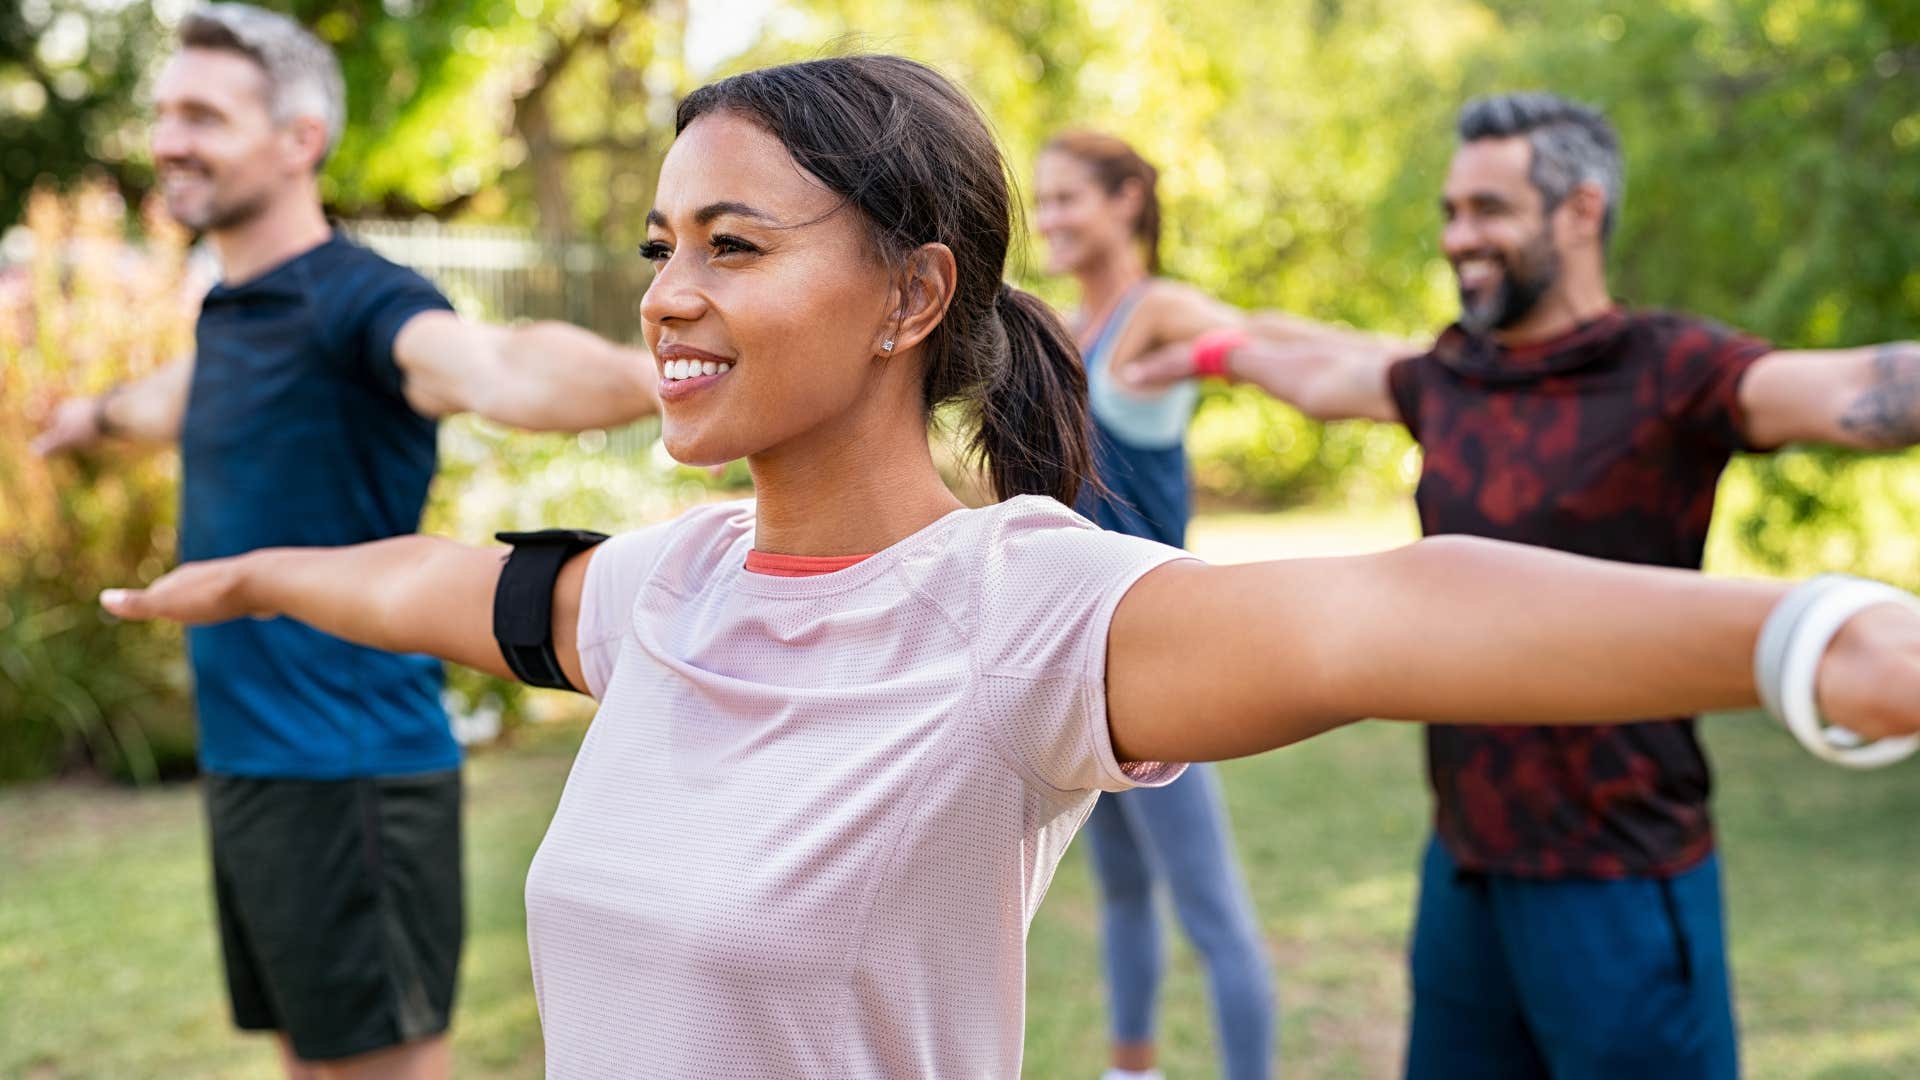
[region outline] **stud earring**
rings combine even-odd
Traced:
[[[884,352],[891,353],[895,344],[893,339],[889,338],[881,342],[881,347]]]

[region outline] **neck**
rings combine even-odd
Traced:
[[[1097,318],[1110,311],[1127,291],[1148,277],[1145,259],[1135,246],[1128,245],[1107,256],[1095,259],[1075,270],[1074,275],[1080,288],[1083,314],[1090,318]]]
[[[1517,324],[1492,332],[1494,340],[1505,346],[1522,346],[1552,339],[1602,315],[1615,306],[1601,273],[1594,272],[1570,273]]]
[[[946,486],[935,465],[925,427],[919,420],[918,364],[903,364],[892,361],[913,386],[886,387],[894,379],[884,379],[846,422],[829,431],[812,433],[749,459],[757,496],[755,549],[768,553],[815,556],[862,555],[882,551],[963,505]]]
[[[278,198],[260,213],[240,224],[210,232],[209,238],[221,260],[223,281],[228,284],[243,283],[325,242],[332,233],[317,198]]]

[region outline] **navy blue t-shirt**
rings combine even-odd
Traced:
[[[451,308],[430,282],[337,235],[246,283],[216,286],[205,298],[197,325],[194,373],[182,435],[181,558],[189,561],[228,556],[266,547],[347,545],[415,532],[436,463],[436,422],[409,408],[391,346],[401,327],[418,312]],[[419,772],[454,767],[461,758],[439,700],[443,674],[437,660],[361,648],[286,618],[246,619],[189,630],[188,645],[196,682],[202,769],[227,775],[324,779]]]

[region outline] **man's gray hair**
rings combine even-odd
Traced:
[[[1595,183],[1604,193],[1606,206],[1602,226],[1603,242],[1610,237],[1624,196],[1625,179],[1618,139],[1613,127],[1599,110],[1549,93],[1527,92],[1488,96],[1472,100],[1459,112],[1457,134],[1463,143],[1481,139],[1525,136],[1532,150],[1530,180],[1543,197],[1548,211],[1554,209],[1581,183]]]
[[[331,49],[293,19],[278,13],[242,3],[216,3],[194,9],[181,22],[178,34],[181,47],[237,52],[253,60],[264,70],[269,86],[269,111],[276,122],[285,123],[299,116],[315,116],[324,123],[327,143],[321,161],[337,145],[345,126],[345,86],[339,63]]]

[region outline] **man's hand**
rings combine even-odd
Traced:
[[[159,443],[177,440],[187,407],[194,370],[194,359],[190,354],[94,396],[71,398],[56,405],[47,415],[41,434],[31,442],[32,452],[43,457],[84,448],[109,435],[137,442]]]
[[[1124,389],[1141,393],[1160,391],[1194,375],[1191,342],[1181,341],[1163,345],[1142,354],[1115,371],[1115,381]]]
[[[100,439],[103,433],[100,429],[97,399],[92,396],[64,400],[51,410],[40,433],[30,444],[31,452],[43,458],[87,447]]]

